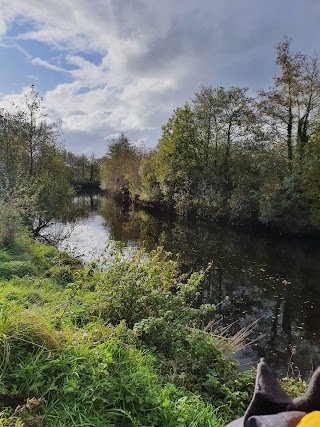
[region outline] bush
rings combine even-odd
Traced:
[[[79,271],[78,280],[68,290],[81,300],[81,306],[89,312],[89,316],[95,315],[115,325],[124,319],[129,328],[133,328],[136,323],[143,319],[155,316],[157,317],[168,311],[175,312],[181,319],[190,320],[193,315],[197,317],[199,313],[192,308],[192,304],[199,294],[201,282],[203,277],[203,273],[194,273],[187,279],[179,274],[177,261],[170,259],[170,255],[166,253],[160,248],[148,254],[143,250],[139,251],[130,258],[124,256],[121,247],[109,247],[108,256],[108,265],[101,270],[98,263],[89,264]],[[211,310],[215,307],[210,305]]]
[[[203,329],[208,318],[212,318],[215,311],[215,305],[201,305],[197,308],[201,285],[204,276],[203,272],[192,274],[188,277],[179,273],[178,262],[170,258],[170,254],[165,253],[161,247],[147,255],[142,249],[129,259],[124,256],[120,246],[109,248],[107,267],[101,269],[97,263],[86,266],[81,272],[77,282],[67,288],[71,297],[68,312],[77,326],[84,325],[95,317],[116,326],[122,321],[131,329],[138,340],[136,345],[145,350],[151,351],[156,358],[161,375],[168,381],[193,393],[198,393],[214,402],[216,406],[236,404],[237,415],[244,411],[253,390],[253,373],[244,377],[238,371],[236,362],[224,353],[228,346],[228,340],[207,332]]]
[[[22,229],[21,218],[19,213],[15,207],[11,204],[0,201],[0,248],[7,247],[11,245],[15,241],[18,236],[22,234]]]
[[[192,328],[181,321],[163,317],[145,319],[135,325],[135,332],[146,348],[150,349],[156,355],[159,362],[160,371],[169,381],[194,393],[198,393],[211,402],[216,408],[223,407],[223,413],[230,412],[231,418],[239,416],[244,412],[252,395],[254,382],[254,371],[247,371],[241,374],[238,370],[236,361],[226,355],[225,350],[228,346],[227,340],[209,333],[197,328]]]
[[[280,382],[279,382],[283,390],[293,398],[301,396],[306,393],[307,389],[307,384],[300,376],[298,377],[286,376],[288,377],[281,378]]]

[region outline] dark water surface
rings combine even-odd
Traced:
[[[242,367],[247,367],[254,363],[261,357],[265,357],[272,366],[284,374],[289,370],[298,369],[304,377],[320,363],[320,248],[319,241],[303,238],[278,237],[254,234],[230,227],[207,223],[196,223],[180,219],[158,218],[143,211],[127,210],[115,205],[113,201],[101,196],[85,196],[75,199],[81,221],[77,223],[72,234],[64,244],[87,261],[98,254],[105,246],[107,239],[125,242],[128,252],[144,245],[148,251],[160,245],[169,251],[180,254],[183,271],[190,271],[205,268],[211,260],[214,264],[207,275],[203,290],[203,301],[218,304],[217,313],[221,316],[223,325],[235,323],[231,328],[232,333],[259,319],[257,326],[251,336],[252,340],[259,337],[257,341],[237,354]]]

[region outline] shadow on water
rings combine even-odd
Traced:
[[[182,271],[191,271],[206,268],[209,262],[213,263],[206,276],[202,294],[203,301],[218,304],[217,311],[222,317],[222,324],[230,324],[236,322],[232,328],[234,332],[258,319],[258,325],[251,339],[260,338],[257,342],[241,351],[238,355],[241,365],[245,367],[257,361],[259,357],[265,357],[276,370],[286,374],[288,367],[293,369],[297,366],[304,376],[320,363],[320,249],[318,244],[308,239],[286,238],[248,233],[230,227],[212,224],[189,222],[180,218],[173,220],[153,216],[141,210],[127,209],[117,205],[110,199],[103,197],[87,196],[77,198],[75,204],[78,208],[79,216],[84,218],[80,245],[87,245],[90,238],[91,242],[103,242],[107,239],[121,241],[130,246],[145,247],[148,251],[160,245],[168,251],[179,255]]]

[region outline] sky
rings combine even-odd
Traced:
[[[25,94],[33,83],[43,98],[49,117],[61,123],[64,143],[67,149],[77,153],[102,155],[106,152],[109,140],[124,131],[132,141],[142,141],[148,147],[155,147],[161,134],[161,128],[176,108],[191,100],[201,85],[249,87],[251,92],[270,86],[277,71],[275,63],[274,46],[286,36],[292,38],[292,49],[308,54],[320,50],[320,0],[27,0],[0,0],[0,107],[10,108],[12,102],[23,103]]]

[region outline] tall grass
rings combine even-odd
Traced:
[[[0,248],[7,247],[14,243],[19,236],[24,233],[21,217],[19,212],[14,205],[4,201],[0,201]]]
[[[195,307],[203,276],[201,272],[187,277],[179,275],[178,263],[160,248],[150,254],[140,251],[130,259],[123,257],[120,246],[111,249],[108,265],[103,268],[97,263],[82,266],[52,248],[32,242],[26,238],[24,242],[14,243],[0,254],[0,419],[3,426],[108,426],[181,427],[220,426],[243,411],[248,400],[253,382],[251,372],[243,374],[238,372],[236,362],[225,354],[224,350],[228,344],[228,339],[207,333],[203,328],[206,317],[216,309],[213,305]],[[14,262],[30,263],[32,269],[18,271],[9,266]]]

